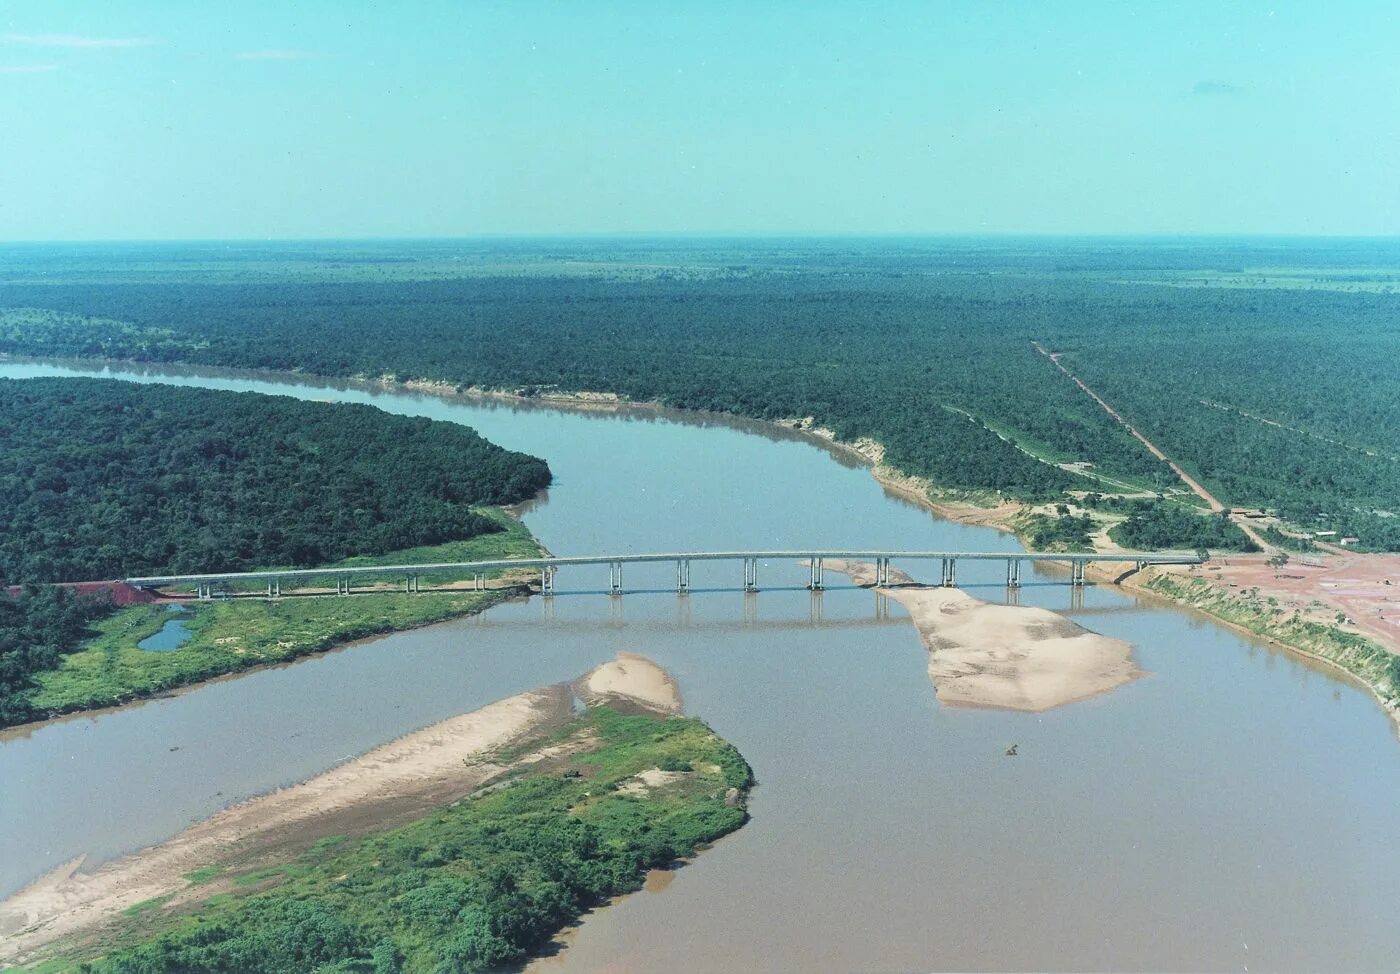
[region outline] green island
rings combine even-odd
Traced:
[[[0,412],[17,420],[0,429],[0,572],[21,585],[0,601],[0,727],[150,696],[227,673],[289,660],[357,639],[478,612],[521,590],[511,577],[496,578],[484,592],[455,587],[457,578],[423,577],[430,589],[412,597],[370,592],[349,600],[294,595],[274,601],[246,597],[191,604],[177,617],[160,604],[115,605],[106,592],[41,584],[184,570],[221,570],[532,557],[541,549],[521,523],[495,506],[525,500],[550,481],[545,462],[495,446],[461,425],[397,416],[370,407],[297,401],[283,397],[81,379],[0,380]],[[161,652],[139,648],[174,618],[190,633],[183,644]]]
[[[535,953],[586,910],[641,887],[647,872],[686,859],[746,822],[745,800],[753,774],[739,753],[698,719],[594,706],[538,739],[514,746],[513,755],[572,741],[567,757],[527,765],[501,782],[393,830],[358,836],[327,836],[281,863],[214,863],[186,874],[186,889],[131,906],[99,939],[53,947],[53,953],[24,970],[135,974],[258,970],[272,974],[359,972],[366,974],[449,974],[490,970]],[[663,784],[642,788],[628,783],[651,768],[668,773]]]

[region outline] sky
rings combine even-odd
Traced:
[[[959,2],[862,3],[692,0],[513,2],[171,2],[0,0],[0,240],[418,237],[512,234],[1400,234],[1400,20],[1393,2]]]

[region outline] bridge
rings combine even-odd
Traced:
[[[692,562],[732,561],[742,563],[744,591],[758,591],[758,565],[765,561],[806,561],[810,570],[809,589],[823,589],[825,560],[873,562],[877,586],[888,585],[890,562],[937,561],[941,564],[941,586],[954,586],[958,562],[987,561],[1006,563],[1006,586],[1019,588],[1023,562],[1069,564],[1071,586],[1084,586],[1086,566],[1091,563],[1133,564],[1139,570],[1148,565],[1186,565],[1203,563],[1207,556],[1193,552],[1042,553],[811,549],[807,550],[754,550],[549,557],[482,561],[294,569],[244,572],[156,576],[124,579],[125,583],[140,588],[194,586],[200,599],[212,598],[216,587],[265,586],[268,598],[279,597],[283,581],[334,580],[337,595],[350,595],[355,582],[401,578],[405,593],[421,592],[420,580],[423,575],[449,574],[473,577],[474,588],[483,589],[486,576],[493,572],[525,569],[539,572],[541,594],[553,595],[555,575],[560,569],[608,565],[610,591],[614,596],[623,593],[622,566],[630,564],[675,563],[677,592],[684,594],[690,590],[690,571]]]

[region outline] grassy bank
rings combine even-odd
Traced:
[[[288,661],[358,639],[416,627],[479,612],[514,594],[513,588],[484,591],[425,592],[411,596],[398,592],[360,594],[350,598],[231,599],[189,604],[178,617],[159,604],[125,607],[97,622],[79,650],[60,656],[57,667],[33,675],[26,699],[31,720],[116,705],[242,670]],[[393,552],[378,558],[349,558],[343,564],[436,562],[537,556],[540,549],[523,524],[499,510],[481,511],[501,524],[503,530],[464,541]],[[180,648],[162,652],[139,649],[138,644],[177,617],[192,634]],[[455,579],[423,576],[424,585],[445,583]]]
[[[35,675],[29,701],[36,713],[49,716],[119,704],[222,675],[272,663],[284,662],[357,639],[415,627],[483,610],[511,594],[506,590],[480,592],[425,593],[420,595],[371,594],[339,599],[332,597],[269,601],[239,599],[198,605],[177,617],[161,606],[129,606],[97,624],[96,635],[79,651],[63,657],[58,668]],[[179,648],[165,653],[139,649],[137,644],[173,618],[181,618],[193,635]]]
[[[1228,592],[1206,581],[1167,574],[1158,574],[1146,581],[1148,589],[1256,634],[1332,664],[1353,675],[1368,687],[1392,716],[1400,714],[1400,658],[1365,636],[1303,618],[1297,612],[1290,613],[1273,603],[1267,595],[1252,596],[1243,592]]]
[[[116,972],[212,971],[465,972],[485,970],[526,957],[591,906],[640,887],[648,870],[689,856],[746,821],[743,799],[752,773],[738,752],[697,719],[624,713],[604,706],[592,708],[532,747],[571,741],[569,758],[530,765],[506,787],[487,789],[403,827],[361,838],[330,837],[279,865],[214,864],[187,875],[187,889],[132,908],[102,941],[62,950],[30,970]],[[635,776],[651,769],[676,771],[654,787],[642,787]]]

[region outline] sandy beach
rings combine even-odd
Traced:
[[[184,875],[208,866],[268,864],[293,854],[324,836],[361,833],[393,827],[468,794],[514,766],[531,763],[561,750],[531,752],[505,764],[497,760],[498,751],[572,715],[570,686],[561,684],[519,694],[410,733],[301,783],[224,809],[163,843],[83,872],[80,856],[0,903],[0,966],[24,961],[33,951],[60,938],[91,933],[136,904],[169,895],[178,906],[182,895],[206,896],[219,890],[219,882],[192,887]],[[660,667],[640,656],[625,654],[582,677],[572,689],[590,703],[613,701],[667,713],[678,713],[682,702],[674,681]]]
[[[660,713],[674,714],[682,711],[682,701],[678,685],[667,672],[645,657],[621,651],[615,660],[597,667],[574,685],[575,692],[589,705],[607,702],[632,703]]]

